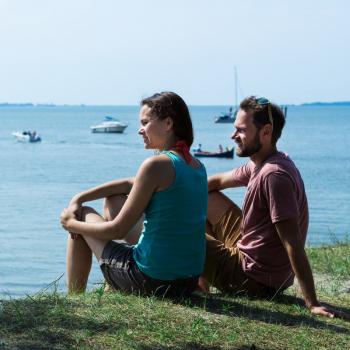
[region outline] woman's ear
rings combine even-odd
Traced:
[[[173,126],[173,122],[172,118],[168,117],[165,119],[166,123],[167,131],[171,130]]]

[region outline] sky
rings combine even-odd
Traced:
[[[137,105],[142,98],[157,92],[166,90],[178,92],[189,105],[231,105],[235,103],[234,71],[237,66],[238,80],[238,99],[251,95],[265,96],[275,102],[296,104],[314,101],[328,102],[350,100],[350,1],[344,0],[209,0],[29,0],[0,0],[0,102],[21,103],[28,102],[39,103],[106,105]]]

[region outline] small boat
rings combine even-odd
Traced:
[[[214,122],[217,123],[233,123],[235,120],[235,113],[232,112],[232,107],[230,107],[229,112],[225,113],[223,113],[219,116],[215,117]]]
[[[127,126],[127,125],[112,117],[106,116],[104,121],[101,124],[93,126],[90,127],[92,133],[123,133],[123,132]]]
[[[32,131],[25,131],[21,132],[13,132],[12,135],[20,142],[27,142],[32,143],[39,142],[41,141],[41,137],[38,135],[37,135],[35,131],[31,132]]]
[[[230,148],[232,149],[227,149],[222,151],[216,152],[211,152],[198,150],[194,152],[194,156],[197,157],[207,157],[226,158],[233,158],[234,151],[234,147]]]

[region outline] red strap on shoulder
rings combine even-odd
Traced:
[[[192,157],[190,153],[190,150],[188,146],[184,140],[180,140],[176,142],[175,146],[177,150],[181,151],[184,157],[187,164],[191,163],[192,159]]]

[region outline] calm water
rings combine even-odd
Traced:
[[[138,107],[64,107],[0,108],[0,162],[1,166],[0,205],[0,297],[15,296],[34,293],[45,287],[65,272],[65,256],[66,232],[60,228],[59,215],[74,193],[115,178],[133,176],[141,162],[152,153],[144,150],[141,140],[137,134],[138,124]],[[350,231],[350,155],[350,107],[290,107],[283,136],[279,143],[279,149],[288,153],[299,167],[305,182],[310,205],[310,222],[308,244],[328,243],[346,238]],[[195,129],[195,145],[201,143],[203,149],[216,150],[219,143],[228,147],[233,144],[229,137],[232,130],[232,125],[213,124],[213,116],[227,109],[218,107],[197,107],[190,108]],[[91,134],[89,127],[102,119],[104,115],[116,116],[129,124],[124,134]],[[243,163],[245,159],[235,158],[234,160],[218,159],[203,160],[209,174],[228,170]],[[39,144],[24,144],[16,142],[11,134],[15,130],[35,130],[42,136],[43,142]],[[242,203],[244,189],[236,189],[225,192],[238,204]],[[90,286],[101,281],[101,275],[95,263],[90,280]],[[66,288],[63,276],[58,288]],[[101,201],[92,204],[96,209],[100,209]]]

